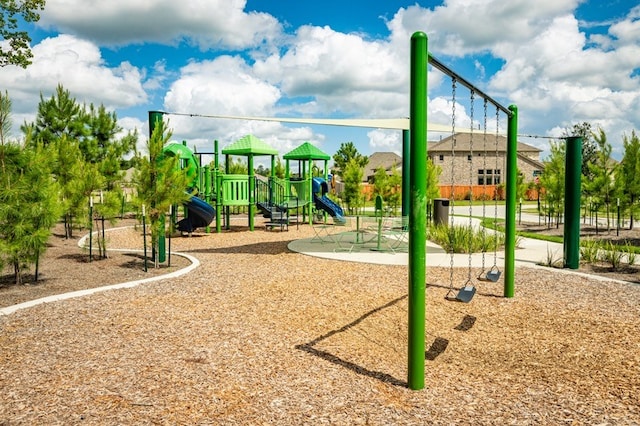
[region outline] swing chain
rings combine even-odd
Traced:
[[[487,99],[483,97],[483,167],[483,185],[482,208],[482,217],[484,221],[486,214],[486,199],[487,177],[487,149],[486,145],[487,141]],[[486,228],[482,227],[482,243],[483,247],[482,252],[482,271],[484,274],[485,266],[486,240]]]
[[[496,105],[496,122],[495,129],[496,127],[495,140],[495,162],[496,164],[494,172],[494,185],[496,189],[494,197],[494,227],[498,228],[497,227],[498,221],[498,202],[497,185],[495,181],[495,174],[499,167],[498,147],[499,127],[499,110]],[[497,260],[498,238],[498,234],[497,229],[494,233],[494,259],[493,268],[497,268]],[[505,153],[507,147],[505,145]]]
[[[470,158],[469,165],[469,222],[468,261],[468,284],[471,280],[472,256],[472,246],[473,240],[472,236],[473,224],[472,214],[473,192],[473,146],[474,124],[474,114],[475,92],[472,88],[470,94],[470,121],[469,154]]]
[[[451,164],[451,173],[450,192],[449,196],[450,200],[450,224],[448,232],[449,234],[449,249],[450,256],[449,281],[449,290],[447,294],[447,298],[453,291],[453,285],[454,251],[452,237],[451,237],[453,230],[454,220],[453,216],[454,200],[454,186],[455,164],[455,156],[456,134],[455,126],[456,122],[456,89],[457,81],[455,77],[452,77],[452,146],[451,153],[452,157]]]

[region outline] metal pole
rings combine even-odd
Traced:
[[[92,195],[90,195],[89,206],[90,231],[89,236],[89,244],[90,242],[89,252],[90,256],[89,257],[89,262],[92,262],[92,243],[93,215],[93,202]]]
[[[582,149],[582,137],[568,137],[566,142],[565,175],[565,207],[564,230],[564,268],[578,269],[580,256],[580,209],[581,187]]]
[[[619,236],[620,224],[620,200],[621,199],[617,198],[617,221],[616,232],[616,236]]]
[[[148,271],[147,262],[147,252],[146,231],[146,221],[145,206],[143,203],[142,208],[142,215],[143,231],[143,235],[144,257],[144,271],[146,272]]]
[[[252,153],[248,157],[248,170],[249,180],[248,185],[249,195],[248,216],[249,214],[248,222],[249,230],[252,231],[254,230],[254,224],[255,202],[255,176],[253,167],[254,163]]]
[[[409,271],[408,308],[408,382],[410,390],[424,389],[425,351],[425,315],[426,249],[426,180],[427,136],[427,83],[428,39],[425,33],[417,32],[412,35],[411,42],[410,134],[410,147],[409,188],[410,192],[408,265]]]
[[[221,232],[221,217],[222,211],[221,188],[222,182],[219,164],[219,151],[218,140],[214,140],[214,177],[215,181],[216,203],[216,232],[219,233]]]
[[[510,298],[514,297],[515,284],[515,265],[516,217],[517,161],[517,126],[518,110],[516,105],[510,105],[509,109],[512,113],[508,119],[507,142],[506,205],[505,230],[505,268],[504,297]]]

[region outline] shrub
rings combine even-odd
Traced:
[[[616,245],[611,242],[607,242],[609,243],[604,244],[603,250],[601,250],[599,258],[602,262],[609,264],[613,270],[619,270],[622,263],[622,260],[625,254],[623,251],[618,250]]]
[[[497,234],[497,239],[494,234],[488,234],[484,228],[476,228],[466,225],[465,226],[459,225],[450,226],[442,225],[433,225],[428,232],[430,240],[444,248],[447,252],[462,253],[472,253],[493,251],[504,247],[504,235],[500,233]]]
[[[590,264],[599,261],[598,254],[601,248],[601,244],[597,240],[589,239],[584,239],[580,247],[580,256],[582,261]]]

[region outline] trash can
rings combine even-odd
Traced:
[[[450,200],[445,198],[435,198],[434,201],[433,220],[435,225],[448,225]]]

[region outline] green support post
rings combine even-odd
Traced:
[[[407,217],[410,203],[410,193],[409,188],[410,184],[409,180],[410,162],[410,132],[407,130],[403,130],[402,133],[402,171],[402,202],[401,213],[403,217]]]
[[[208,166],[204,166],[204,189],[205,201],[209,204],[211,204],[212,186],[212,175],[210,166],[206,165]],[[205,227],[206,233],[210,233],[210,224]]]
[[[580,257],[580,213],[581,191],[582,149],[582,137],[568,137],[566,141],[565,174],[565,208],[564,241],[563,247],[564,257],[564,268],[578,269]]]
[[[215,182],[216,204],[216,232],[219,233],[221,232],[221,210],[222,206],[221,199],[221,177],[219,165],[219,151],[218,140],[214,140],[214,176]]]
[[[510,105],[509,108],[511,114],[508,119],[507,139],[506,186],[506,207],[505,230],[505,266],[504,289],[504,297],[510,298],[514,297],[515,289],[515,255],[516,233],[516,209],[517,175],[517,146],[518,110],[516,105]]]
[[[253,167],[254,163],[253,155],[248,155],[248,164],[249,180],[248,184],[249,192],[249,197],[248,216],[249,214],[248,223],[250,231],[254,230],[255,199],[255,176]]]
[[[415,32],[411,38],[410,117],[410,140],[409,195],[410,199],[409,212],[409,231],[408,264],[409,273],[408,298],[408,383],[410,390],[424,389],[425,357],[425,305],[426,271],[426,171],[427,149],[427,81],[428,39],[424,32]]]

